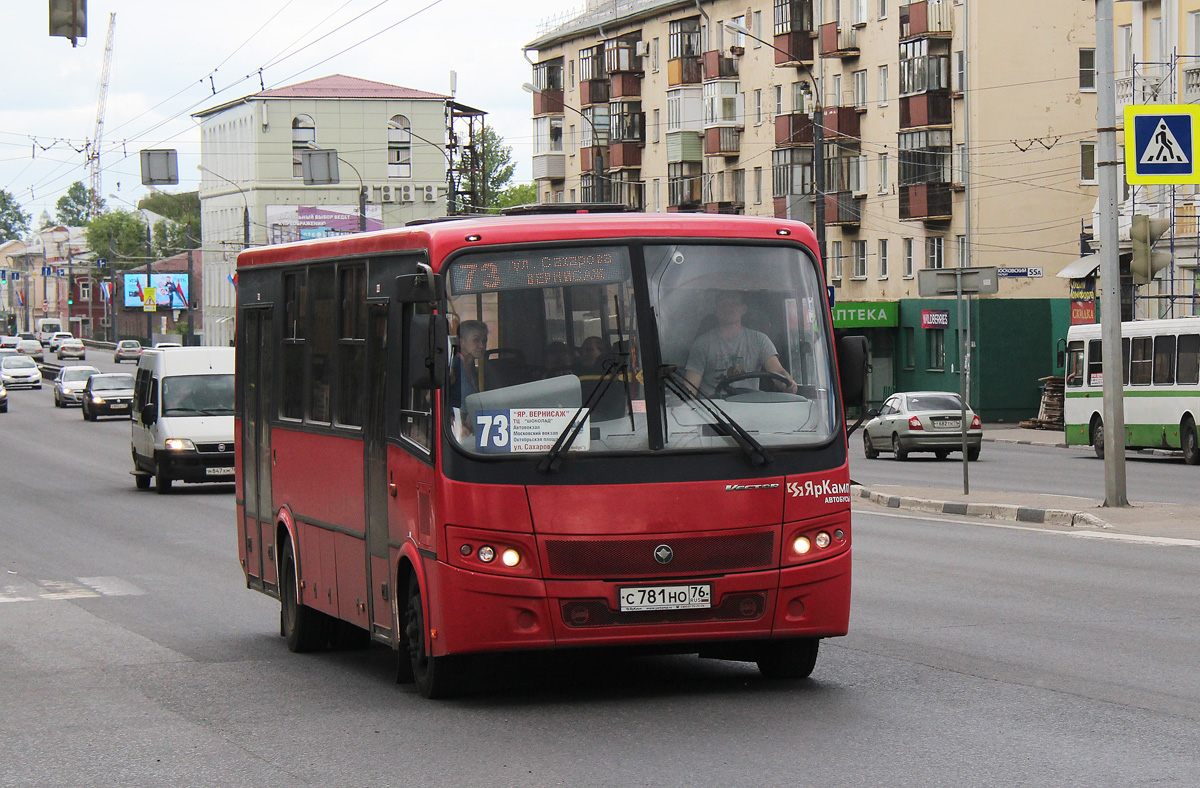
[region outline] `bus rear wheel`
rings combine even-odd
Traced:
[[[1103,422],[1096,418],[1091,425],[1091,443],[1097,458],[1104,459],[1105,452],[1104,447],[1104,433]]]
[[[426,635],[428,631],[418,579],[414,575],[409,578],[408,598],[405,611],[404,632],[405,643],[411,661],[412,675],[418,690],[423,697],[433,699],[451,697],[458,691],[460,667],[459,661],[452,657],[436,657],[427,653]]]
[[[819,638],[801,638],[786,641],[770,642],[764,644],[756,662],[760,672],[766,679],[804,679],[809,677],[815,668],[820,642]]]
[[[1198,440],[1196,426],[1192,419],[1190,417],[1185,418],[1181,426],[1181,445],[1185,462],[1190,465],[1200,465],[1200,440]]]
[[[287,542],[281,556],[281,629],[290,651],[297,653],[316,651],[324,648],[328,640],[328,619],[320,612],[300,603],[298,596],[296,564],[291,544]]]

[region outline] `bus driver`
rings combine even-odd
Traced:
[[[717,385],[721,380],[737,375],[762,371],[774,373],[787,379],[787,393],[795,393],[798,389],[796,382],[781,364],[774,344],[766,334],[743,326],[742,320],[747,310],[747,301],[742,293],[735,291],[724,291],[717,296],[715,305],[716,327],[698,337],[691,348],[685,367],[685,376],[691,386],[709,396],[715,395]],[[748,381],[748,387],[758,388],[757,381]]]

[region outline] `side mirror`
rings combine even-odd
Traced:
[[[844,406],[849,407],[861,406],[866,400],[865,393],[869,359],[867,338],[863,336],[845,336],[838,340],[837,347],[839,376]]]
[[[873,418],[878,416],[880,412],[877,408],[870,408],[866,414],[869,418]]]
[[[425,263],[418,263],[418,273],[401,275],[396,277],[396,285],[395,298],[399,303],[437,303],[445,297],[445,288],[443,276],[434,274],[431,267]]]
[[[152,426],[157,420],[157,411],[155,403],[150,403],[141,411],[141,420],[144,426]]]

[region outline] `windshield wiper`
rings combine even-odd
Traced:
[[[682,400],[694,403],[722,428],[727,436],[733,439],[746,454],[754,465],[766,465],[774,460],[765,447],[738,423],[720,408],[713,399],[698,389],[694,389],[678,371],[675,365],[665,364],[660,367],[660,376],[670,390],[674,391]]]
[[[625,371],[628,366],[629,353],[622,353],[618,360],[610,360],[606,362],[605,370],[587,399],[576,412],[564,430],[558,437],[554,445],[538,464],[539,472],[556,472],[562,464],[562,454],[568,451],[579,433],[617,375]]]

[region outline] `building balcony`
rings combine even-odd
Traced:
[[[948,221],[952,218],[953,200],[952,185],[945,183],[922,183],[899,186],[899,211],[901,221],[921,220],[926,221]]]
[[[641,97],[642,78],[641,73],[621,72],[612,74],[609,81],[609,92],[611,100],[626,97]]]
[[[610,85],[608,77],[599,79],[586,80],[580,82],[580,100],[584,106],[595,104],[608,103],[610,96]]]
[[[828,140],[861,140],[860,121],[860,114],[854,106],[823,107],[823,122],[824,138]]]
[[[1183,84],[1181,94],[1182,103],[1192,104],[1200,102],[1200,67],[1193,67],[1183,69]]]
[[[815,224],[815,201],[812,194],[793,194],[774,197],[774,217],[803,222],[810,225]]]
[[[860,52],[857,42],[857,28],[837,22],[833,22],[820,25],[819,37],[820,53],[821,57],[849,59],[858,57]]]
[[[719,51],[704,52],[704,79],[709,80],[738,77],[738,60]]]
[[[716,214],[724,214],[739,215],[744,212],[744,202],[732,201],[723,201],[721,202],[714,202],[704,203],[703,210],[705,213]]]
[[[614,142],[608,147],[609,155],[607,165],[607,169],[640,168],[642,159],[642,144],[635,142]]]
[[[548,179],[555,180],[565,178],[565,154],[561,152],[550,152],[552,153],[535,154],[532,159],[532,175],[534,180]]]
[[[580,148],[580,164],[582,172],[602,173],[607,169],[608,165],[607,146],[589,146]]]
[[[549,89],[545,89],[533,93],[533,113],[535,116],[549,114],[560,114],[564,113],[563,92],[561,89],[553,90]]]
[[[839,191],[841,192],[828,193],[825,198],[825,224],[847,227],[858,227],[861,223],[862,205],[864,201],[864,197],[856,197],[851,191]]]
[[[813,61],[814,45],[814,33],[807,31],[795,31],[774,36],[775,56],[775,65],[780,66],[787,66],[794,67],[799,65],[808,64]]]
[[[811,116],[807,113],[793,113],[775,116],[775,147],[788,147],[812,144],[813,140],[813,126]]]
[[[953,104],[950,91],[942,89],[900,98],[900,128],[904,129],[934,126],[953,125]]]
[[[922,0],[900,6],[900,40],[924,37],[952,37],[954,17],[953,5],[947,0]]]
[[[1116,78],[1116,102],[1118,113],[1125,106],[1155,103],[1159,102],[1159,80],[1144,76]]]
[[[678,131],[665,134],[666,150],[667,163],[694,162],[701,162],[703,157],[703,134],[692,131]]]
[[[689,212],[698,211],[702,208],[701,195],[701,180],[698,176],[677,181],[671,181],[668,185],[668,211],[675,212]]]
[[[709,156],[718,155],[728,157],[737,157],[740,152],[741,129],[734,127],[716,127],[704,129],[704,153]]]
[[[699,56],[688,56],[686,57],[670,59],[667,63],[668,81],[668,86],[675,86],[685,84],[700,84],[703,80],[703,59]]]

